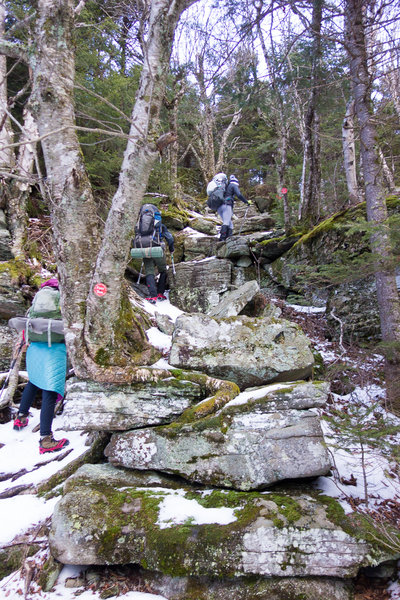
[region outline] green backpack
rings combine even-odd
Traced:
[[[28,320],[26,331],[27,342],[48,342],[49,347],[52,343],[59,343],[64,341],[64,335],[51,330],[51,320],[62,320],[60,304],[60,291],[47,285],[38,291],[35,296],[32,304],[27,314]],[[30,321],[37,318],[48,319],[48,330],[42,333],[34,332],[29,325]]]
[[[57,289],[47,286],[45,286],[36,293],[31,306],[28,312],[28,318],[37,318],[60,319],[62,318],[60,304],[60,293]]]

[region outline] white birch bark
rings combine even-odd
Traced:
[[[396,187],[393,173],[388,164],[383,153],[382,148],[379,147],[378,150],[379,158],[382,169],[383,175],[388,187],[389,192],[394,192]]]
[[[132,114],[132,124],[120,174],[119,186],[112,203],[105,226],[101,247],[98,255],[91,285],[102,283],[106,285],[108,290],[106,307],[103,299],[90,292],[87,302],[87,317],[85,327],[87,343],[92,355],[102,349],[107,348],[114,335],[114,331],[120,316],[121,284],[129,257],[130,246],[135,224],[153,163],[158,155],[157,144],[157,130],[159,122],[159,113],[164,93],[175,29],[182,11],[195,1],[193,0],[152,0],[150,11],[148,37],[145,47],[145,58],[140,80],[139,88]]]
[[[25,108],[23,112],[23,124],[18,155],[15,170],[19,178],[12,181],[9,187],[8,210],[8,218],[10,230],[12,238],[12,252],[15,257],[24,256],[24,247],[28,222],[26,202],[31,189],[33,168],[36,156],[36,144],[29,141],[38,138],[38,131],[36,123],[30,110]]]
[[[5,55],[0,55],[0,171],[10,171],[14,164],[15,160],[13,148],[9,147],[13,140],[13,136],[11,124],[7,111],[7,59]],[[5,31],[5,2],[0,0],[0,40],[3,40]]]
[[[351,98],[346,107],[346,113],[342,125],[342,146],[343,150],[344,164],[349,200],[349,205],[354,205],[359,201],[358,194],[358,188],[356,166],[356,155],[354,129],[354,100]]]

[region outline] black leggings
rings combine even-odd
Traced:
[[[54,416],[54,411],[58,394],[54,391],[42,390],[42,403],[40,415],[40,435],[43,437],[51,434],[52,423]],[[19,412],[27,415],[34,400],[37,393],[41,389],[29,381],[23,392],[19,408]]]

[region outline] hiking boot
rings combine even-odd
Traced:
[[[59,440],[54,439],[53,435],[51,434],[40,439],[39,446],[39,451],[41,455],[48,452],[55,452],[59,451],[66,446],[69,445],[69,440],[64,438]]]
[[[164,294],[159,293],[157,296],[157,300],[159,301],[163,301],[168,299],[167,298]]]
[[[29,415],[25,414],[19,413],[16,419],[14,420],[13,429],[18,431],[22,429],[27,426],[29,421],[28,416]]]
[[[145,300],[152,304],[156,304],[157,300],[157,297],[146,297]]]
[[[221,229],[220,230],[220,235],[219,240],[221,241],[225,241],[228,235],[229,227],[226,225],[222,225]]]

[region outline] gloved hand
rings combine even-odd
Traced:
[[[250,200],[247,201],[247,206],[250,206],[254,203]]]

